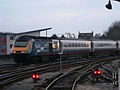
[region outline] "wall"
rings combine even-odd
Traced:
[[[11,52],[12,46],[15,39],[14,35],[8,35],[7,36],[7,54],[10,54]],[[9,37],[12,37],[13,36],[13,39]]]
[[[6,36],[5,34],[0,34],[0,55],[6,55],[7,53],[7,48],[6,45],[7,47]]]

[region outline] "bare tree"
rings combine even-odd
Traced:
[[[113,23],[108,29],[109,30],[104,33],[107,39],[118,40],[120,40],[120,21],[117,21]]]

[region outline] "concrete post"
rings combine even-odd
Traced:
[[[118,90],[120,90],[120,68],[118,68]]]
[[[60,71],[62,74],[62,58],[61,57],[62,53],[60,53]]]

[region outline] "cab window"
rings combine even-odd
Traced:
[[[27,45],[27,41],[16,41],[14,46],[17,47],[26,47]]]

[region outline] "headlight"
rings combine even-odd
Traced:
[[[13,50],[12,53],[16,53],[17,52]]]
[[[21,53],[29,53],[29,51],[21,51]]]

